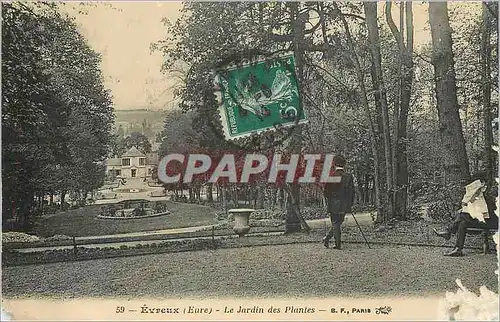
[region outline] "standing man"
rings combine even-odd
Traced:
[[[344,168],[346,163],[345,159],[340,155],[336,155],[333,160],[335,165],[335,170],[334,177],[340,177],[339,182],[325,184],[324,194],[327,206],[327,211],[329,212],[332,225],[332,227],[328,233],[323,239],[324,246],[328,248],[330,240],[333,236],[335,241],[335,245],[334,249],[341,249],[341,226],[345,218],[345,214],[351,211],[355,196],[354,181],[352,174],[345,172]]]

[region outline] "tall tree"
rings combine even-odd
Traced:
[[[52,3],[2,3],[2,80],[4,87],[2,94],[2,174],[5,184],[2,196],[4,218],[16,218],[22,222],[35,212],[37,206],[34,202],[35,195],[41,201],[46,194],[61,193],[62,202],[68,190],[84,192],[99,186],[104,177],[102,162],[107,155],[111,126],[113,119],[110,93],[103,87],[103,80],[99,68],[100,58],[88,45],[71,19],[58,10],[59,5]]]
[[[414,76],[413,61],[413,14],[411,2],[401,2],[400,19],[400,29],[398,30],[393,20],[391,10],[391,3],[389,0],[386,4],[386,20],[393,36],[398,44],[399,54],[399,79],[399,97],[395,100],[394,109],[394,117],[393,164],[394,191],[393,200],[395,213],[402,219],[406,218],[408,198],[408,188],[409,182],[407,154],[407,133],[408,115],[410,108],[410,101],[412,93],[412,85]],[[406,24],[406,43],[404,35],[404,27]]]
[[[440,127],[439,126],[440,137],[443,149],[444,169],[447,183],[453,186],[453,190],[457,190],[457,199],[461,194],[460,186],[470,179],[469,164],[467,156],[459,111],[457,96],[457,91],[452,44],[451,30],[449,22],[447,2],[429,2],[429,20],[431,28],[432,44],[432,63],[434,67],[435,93],[436,93],[438,114]]]
[[[165,53],[167,58],[164,69],[171,68],[177,63],[189,63],[189,68],[185,76],[185,85],[178,94],[182,97],[180,106],[185,110],[196,110],[201,117],[194,120],[200,119],[206,123],[214,119],[216,109],[212,102],[207,101],[207,93],[213,91],[211,87],[210,70],[214,63],[236,55],[243,55],[251,48],[257,48],[262,52],[288,49],[295,52],[297,70],[300,78],[304,70],[304,38],[313,32],[304,27],[309,19],[310,5],[304,5],[297,3],[274,3],[270,4],[240,3],[227,3],[199,4],[191,3],[185,5],[185,10],[191,13],[179,19],[174,26],[170,26],[170,31],[175,42],[168,39],[157,44]],[[298,185],[291,185],[289,190],[290,206],[287,215],[287,231],[292,232],[302,228],[308,229],[307,224],[300,214],[299,207],[299,195],[300,189]],[[296,151],[300,151],[302,136],[299,130],[293,132],[290,149]],[[243,140],[248,148],[255,149],[252,140]],[[202,46],[199,42],[199,38],[208,39]],[[201,128],[202,124],[198,121],[197,125]],[[209,130],[216,128],[211,124]],[[231,141],[226,143],[231,147]]]
[[[484,133],[484,145],[485,165],[487,176],[487,183],[488,187],[492,186],[494,179],[494,171],[495,167],[494,162],[495,158],[495,154],[492,148],[493,142],[493,136],[491,110],[491,54],[491,24],[492,20],[491,13],[486,3],[483,3],[482,10],[481,41],[480,56],[481,72],[482,109]]]
[[[386,211],[384,203],[381,199],[382,189],[382,180],[381,171],[380,150],[379,141],[380,143],[379,133],[372,118],[365,76],[364,69],[361,63],[360,53],[355,46],[355,40],[352,34],[350,26],[345,16],[336,2],[331,3],[338,14],[346,38],[347,46],[345,53],[345,57],[352,63],[358,87],[357,93],[360,104],[365,113],[365,119],[366,119],[371,133],[370,138],[370,144],[374,166],[374,186],[376,197],[377,218],[376,221],[379,222],[383,221],[386,216]]]
[[[292,43],[296,64],[297,76],[301,92],[304,92],[304,86],[305,50],[302,45],[305,39],[305,25],[309,17],[308,11],[302,9],[299,3],[289,3],[290,13],[290,19]],[[309,227],[300,213],[300,187],[297,183],[287,186],[288,195],[286,223],[286,233],[298,232],[302,229],[309,230]],[[289,148],[290,152],[296,154],[301,152],[302,148],[301,128],[295,128],[292,135]],[[301,94],[300,98],[301,100],[300,104],[303,105],[304,101]]]
[[[371,56],[372,56],[372,79],[374,90],[376,102],[380,108],[382,123],[382,137],[384,156],[384,172],[385,176],[384,203],[384,213],[388,215],[389,219],[394,216],[393,209],[393,166],[391,143],[389,119],[389,112],[386,89],[382,69],[382,62],[380,46],[379,27],[377,21],[377,2],[365,2],[364,7],[368,32]]]

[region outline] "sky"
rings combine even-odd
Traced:
[[[161,21],[165,17],[175,21],[179,15],[179,11],[182,7],[181,2],[109,2],[107,3],[98,3],[84,8],[85,14],[78,14],[75,10],[69,9],[70,14],[76,17],[76,22],[81,32],[88,40],[91,47],[102,55],[102,69],[106,85],[113,93],[114,109],[151,109],[155,110],[168,108],[173,98],[171,87],[174,83],[160,71],[163,60],[162,54],[158,52],[151,53],[150,44],[166,37],[166,28]]]
[[[166,28],[161,21],[165,17],[174,22],[179,16],[182,3],[173,1],[155,2],[143,1],[145,2],[118,2],[96,3],[84,6],[84,14],[79,14],[73,7],[67,9],[70,14],[74,16],[82,34],[87,38],[91,47],[96,51],[102,54],[102,69],[106,85],[113,93],[114,108],[119,110],[138,109],[149,109],[156,110],[170,108],[174,105],[173,100],[172,87],[175,83],[171,78],[160,71],[163,60],[162,54],[158,52],[150,53],[150,44],[166,37]],[[427,4],[416,0],[413,4],[415,40],[415,48],[430,41],[430,33],[428,23]],[[399,25],[399,8],[393,4],[393,20]],[[379,13],[383,14],[384,4],[379,3]],[[379,23],[386,23],[382,17]]]

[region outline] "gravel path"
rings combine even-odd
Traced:
[[[432,295],[456,290],[455,278],[460,278],[466,287],[476,292],[482,284],[493,290],[499,288],[494,270],[498,267],[495,255],[482,255],[473,250],[467,250],[468,256],[460,258],[442,257],[443,248],[409,247],[398,247],[373,245],[371,250],[361,244],[346,244],[343,252],[324,248],[319,244],[293,244],[204,251],[199,251],[73,262],[3,268],[2,280],[3,296],[8,298],[19,297],[47,296],[61,298],[89,296],[180,297],[281,297],[309,297],[395,295]]]

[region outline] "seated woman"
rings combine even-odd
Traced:
[[[456,234],[457,236],[455,247],[452,251],[445,253],[445,256],[452,256],[454,257],[463,256],[462,250],[464,246],[467,228],[498,229],[498,217],[495,212],[496,208],[495,199],[496,198],[488,195],[485,197],[486,186],[483,173],[474,176],[473,182],[466,186],[466,192],[462,200],[462,204],[463,208],[458,212],[454,220],[445,230],[441,231],[433,230],[437,235],[449,240],[452,234]]]

